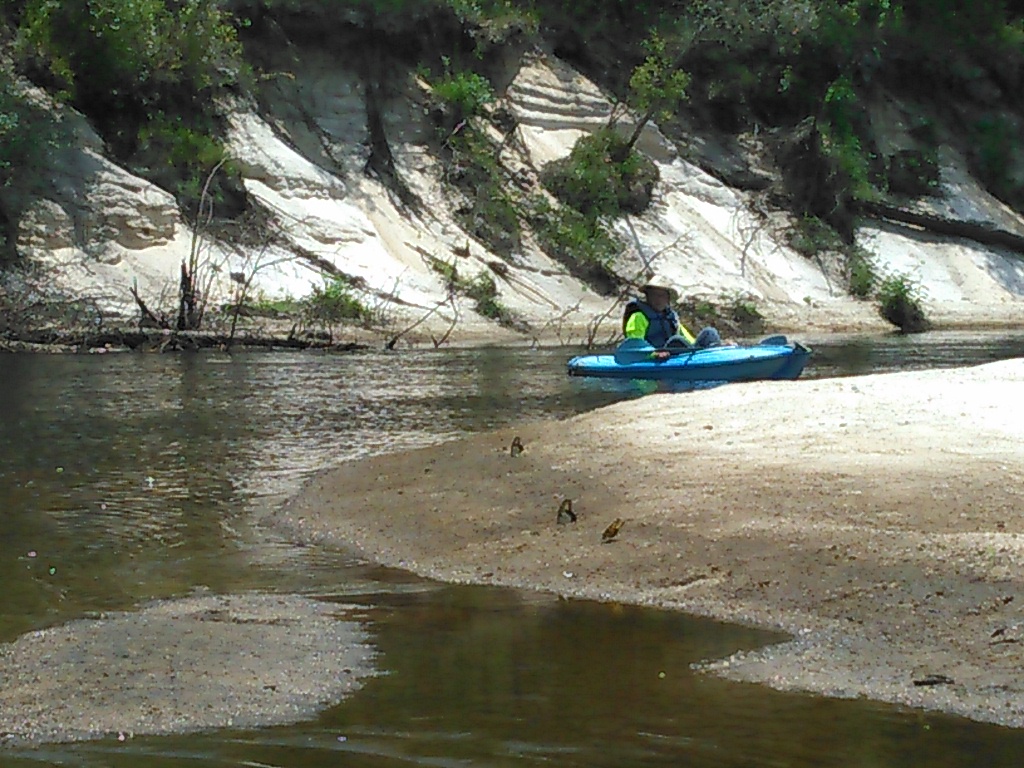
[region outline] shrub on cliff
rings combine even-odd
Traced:
[[[62,0],[26,0],[19,17],[17,48],[24,68],[32,78],[85,114],[103,137],[115,156],[174,192],[177,185],[167,178],[168,161],[157,154],[177,157],[172,174],[186,188],[197,190],[202,178],[220,159],[217,152],[195,152],[195,147],[217,141],[218,127],[216,96],[236,83],[245,65],[231,18],[212,0]],[[186,200],[184,208],[190,210],[195,200]]]
[[[438,103],[438,107],[443,114],[442,127],[449,131],[453,129],[462,121],[470,117],[481,115],[485,107],[495,100],[494,90],[488,80],[483,76],[470,70],[452,71],[448,57],[442,57],[445,70],[443,76],[431,85],[431,91]]]
[[[36,166],[47,153],[53,138],[53,119],[32,104],[16,89],[10,72],[0,68],[0,186],[7,186],[19,175],[36,172]]]
[[[611,129],[607,128],[579,139],[568,157],[550,163],[543,169],[541,180],[545,187],[561,201],[588,217],[615,217],[627,213],[642,213],[649,205],[654,187],[659,177],[657,166],[646,156],[626,148],[627,141]],[[621,160],[615,161],[616,156],[624,156]]]

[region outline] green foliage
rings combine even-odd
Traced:
[[[926,146],[922,149],[906,150],[898,151],[890,158],[887,176],[887,185],[891,193],[914,196],[933,195],[938,191],[940,179],[937,148],[933,146]]]
[[[656,116],[668,117],[673,109],[681,102],[687,99],[687,91],[690,81],[690,76],[676,65],[668,53],[665,39],[655,33],[643,43],[648,54],[642,63],[633,70],[629,83],[629,99],[632,106],[649,117]]]
[[[850,251],[847,258],[848,280],[848,289],[851,295],[861,299],[867,299],[873,294],[877,280],[876,270],[868,254],[861,249],[854,247]]]
[[[531,222],[543,250],[554,258],[571,265],[590,266],[608,266],[624,249],[622,242],[596,219],[566,206],[553,206],[545,199],[539,197],[531,201]]]
[[[499,301],[496,283],[489,274],[482,272],[469,280],[459,275],[456,264],[432,257],[429,262],[430,267],[445,279],[449,292],[465,296],[474,302],[474,310],[485,317],[497,320],[503,325],[512,325],[516,322],[510,310]]]
[[[1024,165],[1024,153],[1021,149],[1021,133],[1016,122],[1006,114],[991,114],[979,118],[972,127],[975,140],[975,149],[976,163],[979,174],[995,195],[1016,206],[1024,206],[1024,180],[1014,174]]]
[[[796,124],[810,116],[817,118],[823,151],[842,175],[835,178],[841,200],[872,199],[886,186],[902,194],[929,194],[937,185],[937,172],[931,161],[935,144],[924,142],[918,165],[911,156],[886,169],[878,157],[867,112],[879,92],[895,94],[913,109],[933,101],[944,121],[959,122],[946,107],[951,99],[962,104],[976,98],[988,100],[979,107],[999,108],[1015,99],[1024,65],[1024,21],[1019,7],[996,0],[760,0],[698,0],[681,8],[677,29],[685,51],[681,64],[698,75],[691,84],[690,98],[711,107],[702,111],[727,130],[744,130],[753,124],[783,126]],[[1000,128],[989,125],[972,144],[990,145],[979,165],[1002,171],[1015,166],[1002,162]],[[1003,184],[995,172],[986,183],[1004,200],[1020,200],[1024,195],[1013,178]],[[895,183],[887,186],[881,175],[895,169]],[[981,110],[964,105],[963,116]],[[1016,146],[1022,132],[1011,130]]]
[[[757,332],[763,327],[764,317],[758,308],[755,299],[747,294],[737,293],[733,295],[726,295],[722,297],[729,317],[741,330],[752,332]]]
[[[579,139],[568,157],[550,163],[543,169],[541,180],[545,187],[561,201],[588,217],[613,217],[628,213],[641,213],[648,207],[658,175],[657,166],[645,156],[628,148],[624,139],[611,129],[605,129]]]
[[[55,139],[54,125],[50,116],[41,114],[15,90],[8,73],[0,69],[0,187],[9,185],[17,175],[38,172],[37,168],[51,148]]]
[[[446,181],[462,193],[465,202],[456,208],[456,218],[465,229],[486,244],[496,253],[507,256],[519,245],[521,233],[517,204],[508,179],[507,172],[498,160],[498,149],[482,132],[467,124],[450,136],[445,143],[447,154],[445,172]]]
[[[133,100],[144,106],[160,101],[164,94],[178,86],[191,93],[236,81],[241,53],[230,18],[212,0],[184,0],[170,4],[160,0],[27,0],[19,32],[21,45],[26,52],[41,58],[78,107],[88,112],[89,99],[99,97],[101,104]]]
[[[715,297],[685,296],[678,302],[676,308],[685,325],[694,333],[704,326],[714,326],[724,334],[750,335],[762,332],[764,324],[764,318],[757,306],[756,300],[748,294],[736,292]]]
[[[864,150],[855,115],[862,113],[858,97],[848,78],[843,75],[831,83],[825,93],[825,106],[823,118],[818,122],[823,155],[831,160],[845,178],[848,196],[854,199],[866,200],[877,199],[878,193],[870,179],[870,159]]]
[[[447,262],[435,257],[429,257],[429,265],[432,270],[444,278],[447,287],[449,291],[458,293],[461,289],[460,279],[455,262]]]
[[[881,316],[905,333],[914,333],[928,330],[929,324],[922,306],[923,292],[919,282],[904,274],[893,274],[884,278],[878,288],[877,297]]]
[[[532,4],[525,4],[508,0],[446,0],[460,21],[471,28],[476,44],[475,56],[482,58],[487,47],[500,45],[519,33],[533,35],[537,33],[540,23],[538,11]]]
[[[451,111],[451,127],[467,118],[482,114],[484,107],[494,101],[494,91],[488,80],[483,76],[471,71],[450,72],[450,60],[444,56],[445,73],[439,81],[431,86],[432,93]]]
[[[32,72],[91,119],[117,158],[128,162],[139,172],[177,195],[185,211],[194,208],[207,173],[223,158],[214,96],[221,88],[234,84],[244,67],[232,20],[213,0],[26,0],[18,28],[18,47]],[[215,188],[219,195],[226,182],[219,180]]]
[[[135,161],[136,170],[172,191],[185,211],[194,211],[209,172],[225,158],[225,150],[221,142],[212,135],[215,129],[199,116],[198,120],[169,115],[159,112],[139,129]],[[215,184],[212,188],[215,203],[222,201],[222,188]],[[236,171],[227,163],[224,173],[231,174]]]
[[[475,310],[483,316],[503,322],[509,322],[511,313],[497,300],[497,289],[494,279],[486,273],[480,273],[465,286],[465,295],[475,302]]]
[[[296,317],[302,314],[306,307],[305,303],[290,297],[272,299],[268,297],[261,291],[249,302],[246,308],[248,313],[252,315],[275,318],[280,317]]]
[[[305,314],[307,322],[314,325],[332,326],[347,320],[363,321],[369,317],[369,311],[353,294],[349,281],[342,277],[336,277],[326,283],[323,288],[314,285],[312,294],[305,300]]]
[[[787,233],[788,244],[795,250],[805,256],[810,257],[826,251],[841,250],[845,248],[845,244],[839,234],[829,225],[817,217],[810,215],[804,215],[798,219],[793,229]]]

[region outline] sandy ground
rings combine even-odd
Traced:
[[[1024,518],[1024,406],[1024,359],[966,369],[821,380],[740,384],[686,395],[653,395],[559,422],[535,423],[412,452],[353,462],[319,475],[276,516],[297,537],[354,546],[369,559],[445,581],[511,585],[591,599],[655,605],[791,632],[793,641],[744,656],[708,662],[703,668],[729,677],[836,696],[865,696],[1024,728]],[[556,510],[562,498],[572,498],[578,522],[556,525]],[[602,532],[617,517],[625,521],[614,541],[602,543]],[[507,450],[514,435],[520,436],[526,450],[516,458]]]
[[[299,722],[350,694],[372,670],[372,653],[358,624],[338,618],[340,606],[287,595],[199,596],[156,603],[136,613],[118,613],[31,633],[0,647],[0,747],[103,738],[128,739],[135,735],[177,733],[225,727],[243,728]]]

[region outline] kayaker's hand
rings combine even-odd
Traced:
[[[656,360],[665,360],[669,358],[672,354],[667,350],[657,350],[652,353],[652,358]]]

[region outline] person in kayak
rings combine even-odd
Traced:
[[[721,345],[722,341],[719,332],[711,326],[702,329],[696,337],[681,323],[671,305],[679,296],[666,279],[654,276],[641,289],[644,299],[634,298],[626,304],[623,319],[623,331],[626,338],[644,339],[656,349],[654,357],[658,359],[667,358],[670,354],[666,347],[678,346],[696,348],[706,348]]]

